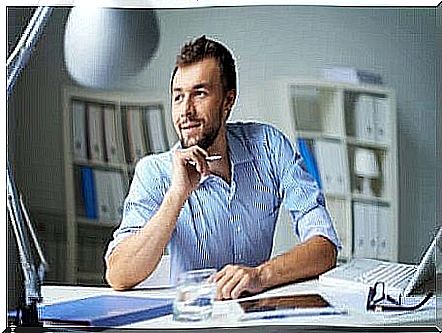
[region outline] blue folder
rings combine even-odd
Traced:
[[[89,167],[80,167],[82,190],[83,201],[85,206],[85,213],[87,218],[96,219],[98,216],[97,200],[96,199],[95,185],[93,169]]]
[[[102,295],[82,299],[63,302],[39,306],[40,321],[69,325],[78,326],[112,327],[125,325],[158,317],[170,314],[172,313],[172,299],[162,298],[150,298],[109,295]]]
[[[297,142],[300,153],[304,160],[307,170],[317,182],[319,188],[321,189],[322,187],[320,174],[317,166],[315,158],[308,145],[305,139],[301,138],[298,138]]]

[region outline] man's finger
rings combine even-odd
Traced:
[[[224,270],[223,268],[223,275],[216,281],[217,285],[217,293],[216,298],[218,299],[222,299],[223,297],[222,290],[223,288],[226,284],[233,276],[236,270],[234,266],[230,266],[230,264],[227,268],[227,265]]]
[[[232,291],[242,279],[245,273],[246,272],[242,269],[238,269],[229,280],[227,280],[223,286],[220,286],[221,291],[221,295],[223,299],[228,299],[232,298],[231,293]]]
[[[205,175],[208,173],[209,166],[206,160],[206,157],[207,153],[198,149],[195,147],[185,153],[185,157],[184,157],[186,165],[187,164],[189,164],[196,168],[196,169],[200,174]]]
[[[218,282],[226,273],[228,271],[232,269],[233,269],[233,265],[226,265],[219,271],[215,274],[215,282]]]
[[[250,281],[250,275],[246,275],[248,274],[244,275],[243,275],[240,281],[239,281],[231,292],[231,297],[232,299],[236,299],[240,297],[241,293],[245,291],[248,291],[250,286],[249,287]]]

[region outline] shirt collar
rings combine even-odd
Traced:
[[[243,163],[249,161],[253,159],[253,157],[245,145],[244,140],[239,137],[238,134],[233,131],[231,127],[227,123],[226,127],[227,139],[230,158],[233,165]]]

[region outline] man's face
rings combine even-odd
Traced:
[[[172,114],[174,126],[180,140],[183,148],[197,145],[206,150],[213,144],[226,120],[227,114],[225,111],[225,96],[222,84],[220,70],[216,59],[210,58],[196,63],[179,67],[173,80],[172,87]]]

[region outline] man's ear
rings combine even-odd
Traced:
[[[227,91],[225,98],[224,99],[224,110],[227,114],[227,118],[235,102],[236,98],[236,90],[232,90],[234,89]]]

